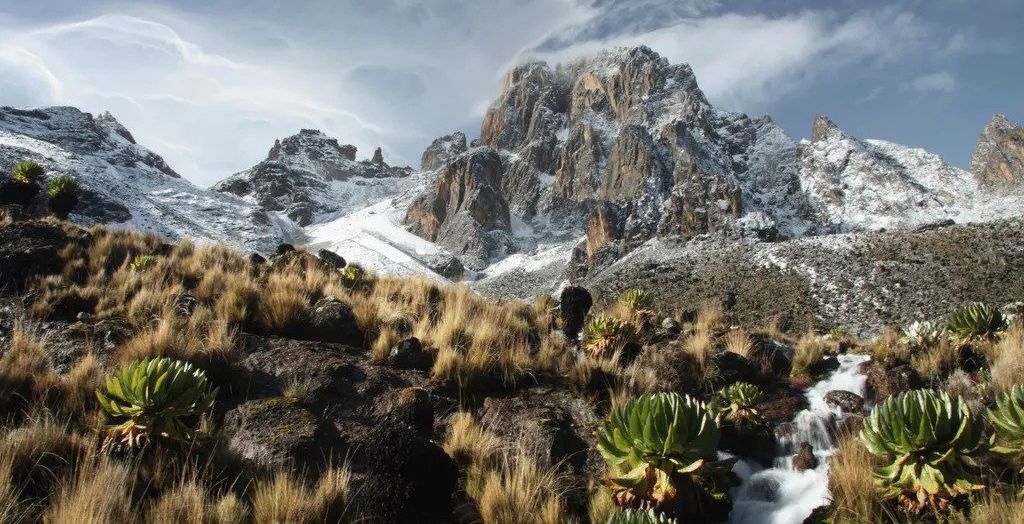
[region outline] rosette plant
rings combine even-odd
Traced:
[[[714,490],[714,469],[710,462],[715,460],[720,434],[715,415],[704,403],[689,396],[672,393],[658,393],[641,396],[627,401],[614,410],[597,434],[597,446],[608,465],[607,482],[613,492],[617,503],[624,507],[659,507],[680,497],[685,500],[700,500],[700,493],[680,493],[680,488]]]
[[[915,513],[928,509],[944,509],[953,498],[984,487],[977,479],[976,466],[971,456],[979,447],[983,428],[982,421],[972,415],[966,404],[959,398],[929,390],[914,390],[892,396],[876,407],[865,421],[859,437],[870,452],[886,462],[875,470],[875,483],[885,498],[897,500],[905,509]]]
[[[919,321],[911,324],[904,329],[903,334],[900,340],[903,344],[916,349],[925,349],[938,345],[947,334],[946,326],[930,321]]]
[[[996,407],[988,412],[989,419],[994,429],[992,451],[999,454],[1024,462],[1024,385],[1016,384],[1010,390],[1000,395],[996,400]],[[1024,475],[1024,465],[1019,471]]]
[[[720,406],[719,413],[723,420],[737,424],[757,424],[761,422],[760,412],[754,407],[762,400],[763,394],[760,388],[755,385],[744,382],[737,382],[724,388],[719,392],[720,400]]]
[[[74,177],[67,175],[63,175],[54,178],[50,181],[47,187],[47,192],[50,198],[49,203],[49,208],[58,218],[67,219],[72,210],[78,205],[79,199],[79,186],[77,181]]]
[[[157,261],[157,257],[153,255],[137,255],[129,264],[128,269],[132,271],[144,271],[155,265]]]
[[[645,511],[630,509],[624,511],[615,513],[609,517],[606,524],[677,524],[678,520],[668,517],[662,513],[658,513],[651,509]]]
[[[589,352],[595,355],[607,355],[617,348],[622,348],[634,341],[636,334],[636,329],[631,323],[612,317],[604,315],[599,315],[590,319],[584,328],[584,348]]]
[[[13,166],[11,173],[12,178],[17,182],[23,184],[38,184],[46,174],[44,168],[34,161],[23,161]]]
[[[948,325],[949,332],[963,342],[974,339],[985,340],[994,340],[1004,331],[1008,328],[1009,324],[1006,318],[999,309],[982,303],[971,303],[962,306],[951,315]]]
[[[121,424],[109,426],[103,448],[118,447],[136,448],[142,446],[153,436],[174,440],[187,441],[195,438],[195,428],[200,417],[210,412],[216,399],[217,389],[211,390],[205,373],[189,363],[168,358],[142,359],[122,366],[120,370],[106,380],[105,387],[96,393],[101,407],[112,417],[124,420]]]
[[[648,292],[638,289],[630,289],[623,293],[621,299],[624,304],[632,310],[635,311],[645,310],[649,308],[651,304],[651,297]]]

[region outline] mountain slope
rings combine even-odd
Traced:
[[[183,179],[167,165],[161,157],[137,144],[131,134],[108,113],[97,117],[70,107],[54,107],[27,111],[3,106],[0,110],[0,172],[6,177],[13,165],[24,160],[33,160],[41,164],[50,176],[69,174],[79,180],[83,194],[81,204],[71,218],[82,223],[106,223],[156,234],[172,240],[185,238],[226,244],[252,250],[271,251],[279,243],[302,234],[293,224],[235,197],[202,189]]]

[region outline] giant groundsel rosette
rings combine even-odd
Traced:
[[[689,396],[672,393],[658,393],[629,400],[614,410],[598,434],[598,449],[608,464],[608,481],[620,502],[638,499],[647,500],[659,504],[675,497],[677,492],[676,477],[700,473],[708,461],[714,460],[720,436],[714,413],[702,402]]]
[[[869,451],[886,462],[875,470],[875,482],[886,498],[895,498],[909,510],[918,512],[927,507],[942,508],[953,498],[983,487],[978,482],[972,455],[979,446],[983,428],[982,421],[972,415],[966,404],[958,397],[952,398],[946,394],[927,390],[913,390],[890,397],[874,409],[865,422],[859,436]]]

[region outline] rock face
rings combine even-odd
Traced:
[[[421,159],[421,171],[433,171],[442,167],[450,160],[464,153],[467,149],[467,142],[465,134],[457,131],[451,134],[435,139],[431,144],[424,152]]]
[[[235,174],[215,185],[214,190],[252,199],[265,211],[282,212],[299,225],[304,226],[314,222],[319,215],[351,211],[365,205],[369,199],[394,193],[397,181],[408,178],[412,171],[409,167],[391,167],[386,164],[379,147],[371,160],[356,161],[356,146],[345,145],[317,130],[303,129],[297,134],[275,141],[265,160],[248,169]]]
[[[1011,122],[1003,114],[997,114],[983,130],[971,160],[970,171],[980,184],[987,188],[1004,191],[1010,189],[1019,189],[1024,182],[1024,128]]]
[[[471,150],[448,162],[433,181],[432,188],[412,203],[406,215],[406,222],[410,224],[413,232],[436,243],[461,258],[466,267],[480,270],[493,258],[504,253],[510,243],[511,229],[509,210],[500,188],[502,163],[499,155],[492,148],[480,147]]]
[[[599,271],[653,238],[753,238],[770,241],[828,233],[908,228],[954,219],[974,220],[1014,215],[1020,198],[990,204],[974,179],[1005,178],[1020,166],[1019,128],[995,120],[982,138],[978,163],[986,175],[972,174],[947,164],[935,154],[878,140],[862,140],[849,135],[824,116],[815,119],[809,140],[796,142],[769,118],[719,111],[708,103],[689,65],[673,64],[646,47],[612,49],[553,68],[542,62],[530,62],[514,67],[482,120],[479,144],[492,148],[502,160],[495,174],[496,199],[505,201],[515,224],[536,242],[586,234],[575,264],[585,273]],[[462,141],[454,135],[438,139],[424,154],[423,169],[439,170],[461,158],[440,154]],[[412,230],[429,239],[435,228],[415,224],[422,211],[413,204]],[[517,232],[512,249],[533,249]],[[427,189],[425,200],[437,200],[440,186]]]
[[[844,390],[834,390],[828,392],[824,397],[824,401],[830,406],[839,409],[844,413],[860,413],[863,411],[864,399],[855,393]]]

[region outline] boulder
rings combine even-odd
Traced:
[[[842,412],[847,414],[863,412],[864,400],[861,396],[849,391],[843,390],[832,390],[825,394],[824,401],[831,407],[838,409]]]
[[[317,256],[323,263],[325,267],[331,270],[342,270],[347,264],[346,260],[338,254],[326,249],[322,249],[318,251]]]
[[[291,244],[286,243],[282,243],[277,246],[276,251],[276,255],[283,255],[287,253],[294,252],[296,248]]]
[[[457,257],[442,253],[432,255],[425,255],[422,259],[423,263],[432,271],[451,281],[459,281],[465,276],[465,266]]]
[[[382,400],[375,405],[375,412],[382,420],[388,418],[395,420],[408,425],[427,438],[433,438],[434,432],[434,398],[428,390],[420,387],[408,387],[396,391],[394,390],[387,392]]]
[[[819,460],[814,454],[812,445],[809,442],[805,441],[800,444],[799,450],[793,458],[793,469],[799,471],[803,471],[816,468],[819,464]]]
[[[251,467],[268,470],[283,468],[297,470],[319,470],[335,453],[332,440],[313,414],[295,399],[279,397],[248,401],[228,411],[224,419],[223,427],[227,448]]]
[[[424,524],[440,524],[450,522],[453,510],[453,497],[458,489],[459,469],[453,460],[436,444],[407,425],[393,420],[385,420],[372,434],[366,444],[366,481],[356,494],[354,504],[362,518],[368,522]]]
[[[20,291],[27,282],[35,277],[56,273],[62,269],[63,263],[59,256],[59,252],[68,242],[68,236],[62,228],[49,222],[33,220],[7,223],[0,223],[0,289],[7,291]]]
[[[410,369],[429,370],[433,364],[433,356],[425,351],[419,339],[415,337],[411,337],[396,344],[390,351],[390,360],[393,365],[400,369]]]
[[[759,371],[757,366],[744,356],[728,351],[719,351],[712,356],[712,361],[717,371],[713,383],[716,390],[721,387],[737,382],[744,382],[753,383],[758,382],[759,375]]]
[[[562,329],[567,339],[573,341],[577,339],[589,311],[593,304],[593,300],[589,291],[585,288],[577,286],[569,286],[564,288],[560,296],[559,306],[563,325]]]
[[[670,317],[665,317],[661,323],[661,327],[663,331],[666,335],[670,337],[674,337],[678,336],[681,332],[681,326],[677,320]]]
[[[720,449],[729,451],[737,455],[753,459],[764,467],[771,467],[774,461],[776,448],[776,440],[774,432],[766,425],[738,425],[727,423],[721,425]]]
[[[302,337],[321,341],[347,344],[359,347],[363,346],[365,342],[363,332],[358,326],[354,315],[350,306],[335,296],[329,295],[318,300],[314,305],[310,313],[308,334]]]

